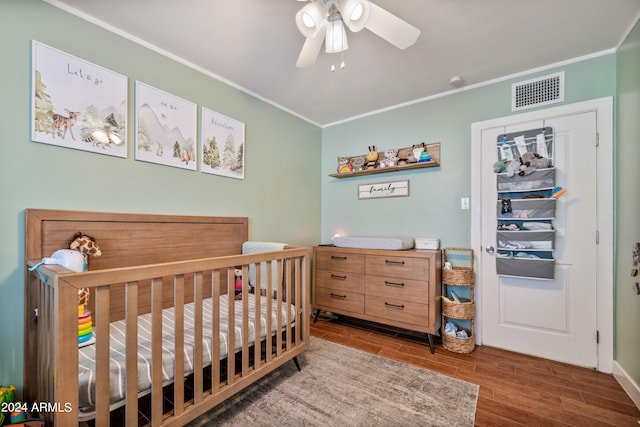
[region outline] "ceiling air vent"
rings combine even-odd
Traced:
[[[512,111],[520,110],[540,106],[557,103],[564,101],[564,72],[554,74],[512,84]]]

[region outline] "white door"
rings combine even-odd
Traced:
[[[494,121],[479,130],[480,137],[479,164],[481,177],[479,187],[480,240],[481,247],[478,253],[482,320],[481,324],[483,344],[582,366],[599,368],[598,323],[599,267],[600,255],[598,251],[599,229],[598,207],[599,187],[598,109],[577,110],[569,112],[564,111],[533,114],[538,118],[530,120],[531,115],[514,116],[500,124]],[[553,162],[556,169],[556,185],[566,189],[566,193],[557,199],[554,224],[555,231],[554,252],[555,264],[554,279],[547,280],[497,275],[496,270],[496,248],[497,208],[496,177],[492,167],[497,158],[496,142],[499,134],[523,131],[550,126],[554,132],[555,152]]]

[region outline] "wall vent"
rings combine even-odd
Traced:
[[[512,111],[516,111],[540,106],[562,102],[564,101],[564,72],[554,74],[512,84]]]

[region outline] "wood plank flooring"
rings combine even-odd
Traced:
[[[475,424],[483,426],[640,426],[640,411],[622,389],[613,376],[588,369],[484,346],[477,346],[471,354],[458,354],[444,349],[436,339],[435,354],[431,355],[425,335],[341,316],[337,319],[330,321],[318,319],[316,323],[311,322],[311,335],[317,337],[459,378],[480,385]]]

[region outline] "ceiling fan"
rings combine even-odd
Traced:
[[[314,64],[324,42],[326,52],[330,53],[341,52],[348,48],[345,26],[352,32],[358,32],[365,28],[400,49],[404,49],[414,44],[420,34],[420,30],[368,0],[310,0],[310,3],[302,7],[296,14],[296,23],[299,30],[306,38],[296,64],[300,69]]]

